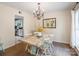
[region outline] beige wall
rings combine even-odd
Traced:
[[[33,19],[32,15],[26,12],[23,12],[22,10],[22,14],[18,14],[18,12],[19,10],[14,8],[3,5],[0,4],[0,37],[1,39],[0,40],[3,42],[4,46],[3,44],[4,48],[7,48],[15,44],[15,31],[14,27],[15,23],[14,18],[15,20],[15,15],[23,16],[24,18],[24,35],[30,34],[30,33],[33,29],[34,25],[33,27],[34,22],[33,24]]]
[[[52,34],[53,34],[55,39],[52,39],[57,42],[66,43],[70,44],[70,34],[71,30],[70,32],[71,28],[71,12],[67,10],[68,11],[59,11],[46,13],[45,14],[44,18],[54,18],[55,16],[56,20],[56,28],[51,28],[45,29],[47,33]],[[42,25],[41,23],[43,22],[41,20],[40,23]]]

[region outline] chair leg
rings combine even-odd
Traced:
[[[4,50],[1,50],[0,52],[0,56],[4,56]]]

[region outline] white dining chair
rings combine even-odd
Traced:
[[[3,44],[1,42],[0,44],[0,56],[3,56],[4,54]]]
[[[38,49],[38,51],[37,55],[42,55],[40,56],[44,55],[47,56],[45,55],[50,55],[48,56],[53,55],[53,50],[52,52],[53,46],[52,40],[53,42],[52,38],[53,39],[52,37],[54,37],[49,35],[44,35],[43,38],[42,42],[43,40],[43,46],[42,44],[41,49]]]

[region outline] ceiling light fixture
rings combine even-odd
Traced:
[[[39,20],[44,17],[44,13],[43,10],[40,9],[40,3],[37,3],[38,6],[37,11],[36,9],[33,13],[33,15]]]

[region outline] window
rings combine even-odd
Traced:
[[[75,25],[76,33],[76,46],[79,50],[79,9],[77,10],[76,11],[75,19],[75,23],[76,27]]]

